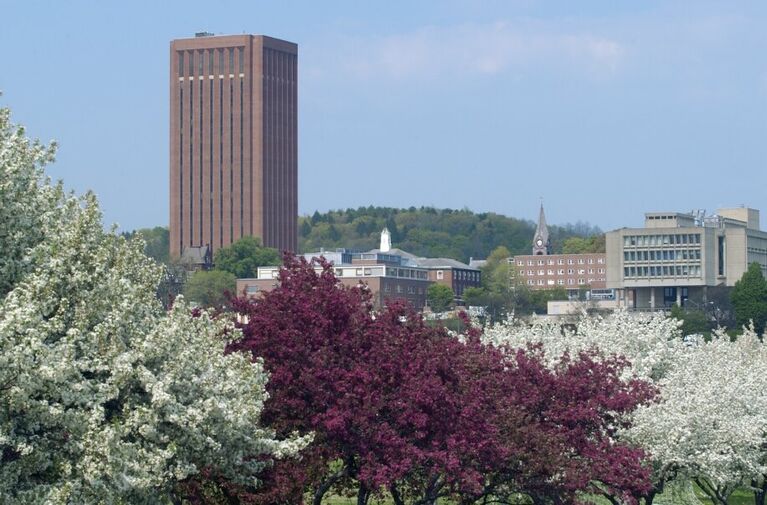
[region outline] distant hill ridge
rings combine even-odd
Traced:
[[[385,227],[391,232],[393,246],[423,257],[444,257],[466,262],[471,258],[486,258],[492,250],[499,246],[505,246],[514,254],[530,254],[535,228],[533,221],[514,218],[491,212],[476,213],[466,209],[457,210],[426,207],[402,209],[370,206],[343,210],[333,210],[323,213],[317,211],[310,216],[300,216],[299,221],[299,248],[302,253],[343,247],[360,250],[378,248],[381,230]],[[570,237],[586,237],[603,234],[599,228],[580,221],[574,224],[550,225],[549,229],[554,253],[561,252],[564,241]]]

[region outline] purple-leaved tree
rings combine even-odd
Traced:
[[[365,505],[372,496],[388,493],[396,504],[432,504],[444,496],[458,503],[506,502],[514,494],[525,494],[535,503],[573,503],[582,492],[604,494],[616,502],[632,503],[649,488],[649,471],[643,464],[644,452],[614,440],[614,431],[627,423],[627,414],[655,393],[645,382],[621,380],[622,359],[596,360],[587,354],[563,358],[557,367],[546,368],[540,348],[509,350],[483,345],[475,328],[460,340],[441,328],[429,327],[406,303],[394,303],[374,313],[366,287],[345,288],[338,283],[329,264],[287,256],[276,289],[258,298],[233,301],[234,310],[243,316],[242,339],[231,344],[231,350],[245,350],[262,359],[270,375],[262,421],[284,436],[294,432],[315,432],[314,444],[302,452],[302,460],[277,462],[264,476],[261,489],[228,489],[242,503],[301,503],[308,492],[313,504],[319,505],[326,493],[355,494],[359,505]]]

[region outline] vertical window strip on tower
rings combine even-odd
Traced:
[[[203,80],[199,80],[199,131],[198,135],[199,139],[199,211],[199,247],[204,245],[203,233],[204,225],[204,207],[203,203],[204,199],[203,191],[204,185],[204,160],[203,156],[204,142],[204,121],[203,98]],[[203,66],[202,62],[204,53],[200,50],[200,65],[199,63],[200,76],[203,72]]]
[[[223,126],[223,81],[221,78],[219,81],[219,229],[220,234],[219,239],[219,246],[223,248],[223,228],[224,224],[223,205],[223,159],[224,155],[223,144],[224,133]],[[221,69],[223,65],[223,50],[219,50],[219,68]]]
[[[209,227],[210,231],[209,238],[209,242],[212,249],[215,245],[214,236],[214,169],[214,146],[214,140],[213,136],[214,128],[214,82],[209,80],[209,171]],[[214,70],[214,52],[211,48],[209,51],[209,74],[213,76]]]
[[[179,240],[179,251],[183,251],[184,235],[184,221],[183,216],[184,193],[183,188],[184,178],[183,174],[184,168],[184,160],[183,156],[184,148],[183,122],[184,92],[183,82],[179,82],[179,169],[179,206],[178,210],[179,216],[179,229],[180,233]],[[180,53],[180,62],[183,62],[184,57],[183,53]],[[180,63],[182,68],[184,63]]]
[[[239,147],[240,153],[240,237],[244,236],[244,200],[245,202],[244,193],[244,179],[243,142],[244,134],[243,136],[244,116],[243,83],[242,77],[240,80],[240,139],[240,143]],[[242,57],[242,49],[240,52],[240,57]],[[239,66],[242,66],[241,61]]]
[[[190,80],[189,89],[189,225],[189,236],[188,240],[190,245],[194,245],[193,227],[194,205],[194,146],[193,141],[194,135],[194,107],[193,94],[194,86]],[[194,66],[194,51],[189,51],[189,71],[191,77]]]
[[[262,100],[264,104],[263,115],[263,121],[264,129],[262,142],[264,151],[263,155],[262,184],[263,199],[262,197],[261,207],[263,226],[263,240],[265,244],[274,245],[271,235],[271,214],[270,210],[271,186],[271,150],[272,144],[271,140],[272,134],[271,129],[272,125],[271,114],[272,113],[270,97],[272,80],[271,77],[271,52],[267,49],[264,53],[264,64],[263,79],[264,87]]]
[[[234,125],[233,112],[233,95],[234,91],[233,87],[233,83],[231,79],[229,79],[229,155],[229,189],[230,239],[230,244],[234,239],[234,213],[233,208],[234,204],[233,193],[234,189],[233,184],[233,163],[234,143],[233,129]],[[229,69],[230,73],[233,72],[233,48],[228,48],[229,60]]]
[[[277,51],[277,65],[275,78],[277,85],[277,167],[277,185],[279,194],[283,194],[285,177],[284,149],[285,145],[284,128],[283,122],[284,118],[284,100],[285,96],[284,89],[284,53]],[[283,244],[284,236],[283,230],[284,220],[284,211],[285,198],[280,198],[277,203],[279,212],[277,212],[276,227],[278,231],[278,243]]]

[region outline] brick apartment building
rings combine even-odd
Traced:
[[[509,259],[513,275],[531,289],[546,289],[561,288],[565,289],[570,297],[576,297],[584,292],[588,298],[612,298],[613,294],[611,290],[606,289],[606,253],[572,254],[551,254],[551,244],[543,207],[541,204],[537,228],[533,240],[531,255],[518,255]]]
[[[460,303],[463,290],[468,287],[479,287],[481,283],[481,273],[478,269],[448,258],[422,258],[396,248],[392,248],[389,231],[384,229],[381,235],[380,248],[365,252],[352,252],[344,250],[310,253],[303,255],[308,259],[322,256],[333,264],[335,274],[341,283],[348,286],[364,284],[370,289],[375,306],[382,307],[390,300],[405,299],[418,310],[422,310],[427,304],[426,296],[429,285],[437,283],[446,285],[452,289],[456,297],[456,302]],[[277,284],[279,267],[263,267],[258,269],[256,279],[237,279],[237,292],[255,296],[259,293],[273,289]]]

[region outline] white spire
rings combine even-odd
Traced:
[[[381,233],[381,237],[379,250],[382,252],[389,252],[391,249],[391,234],[385,226]]]

